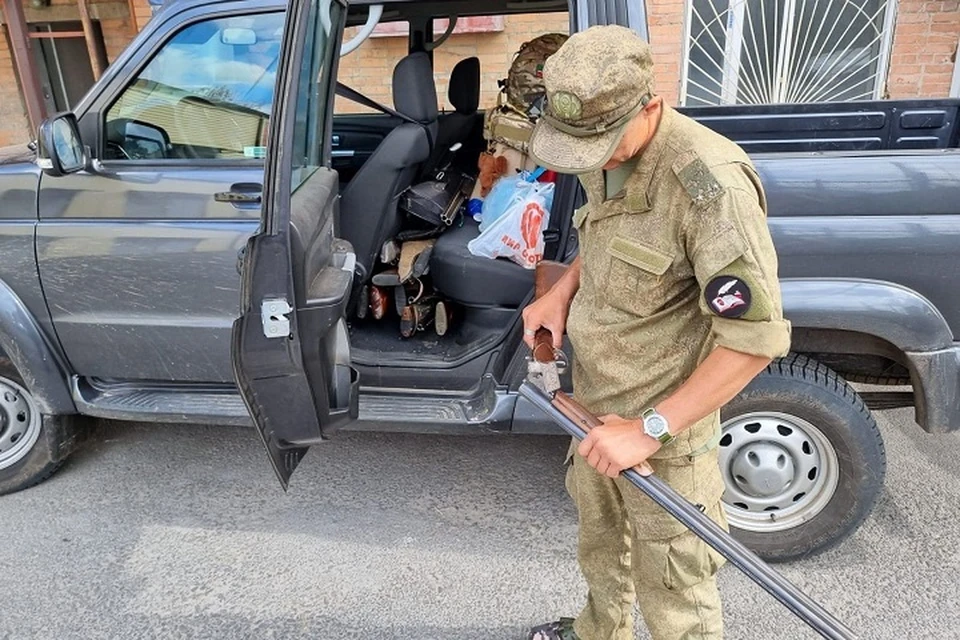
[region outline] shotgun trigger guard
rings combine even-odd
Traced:
[[[567,357],[562,349],[554,349],[554,363],[559,374],[563,374],[567,371],[568,363]]]

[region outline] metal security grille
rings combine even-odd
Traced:
[[[891,45],[895,0],[687,0],[685,63],[682,70],[681,104],[689,105],[799,103],[876,99],[882,96]]]

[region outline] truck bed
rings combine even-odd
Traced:
[[[735,141],[751,154],[779,152],[879,151],[908,151],[957,148],[960,144],[960,127],[957,123],[960,110],[960,98],[808,104],[757,105],[680,108],[681,112]]]

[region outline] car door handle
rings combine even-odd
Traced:
[[[262,201],[262,185],[258,183],[238,183],[231,186],[229,191],[219,192],[214,194],[215,201],[239,206],[260,205]]]

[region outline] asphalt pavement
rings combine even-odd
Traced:
[[[568,442],[561,437],[396,435],[351,433],[311,451],[284,495],[251,428],[103,423],[90,443],[54,478],[31,490],[0,498],[0,639],[137,638],[455,640],[521,639],[527,627],[562,614],[574,615],[582,603],[583,585],[575,562],[575,513],[563,489],[562,458]],[[960,559],[960,435],[934,436],[921,432],[908,409],[877,414],[887,443],[889,467],[885,490],[875,512],[851,540],[817,557],[778,568],[867,639],[960,638],[960,605],[956,604]],[[816,636],[734,568],[727,565],[720,574],[728,639],[812,638]]]

